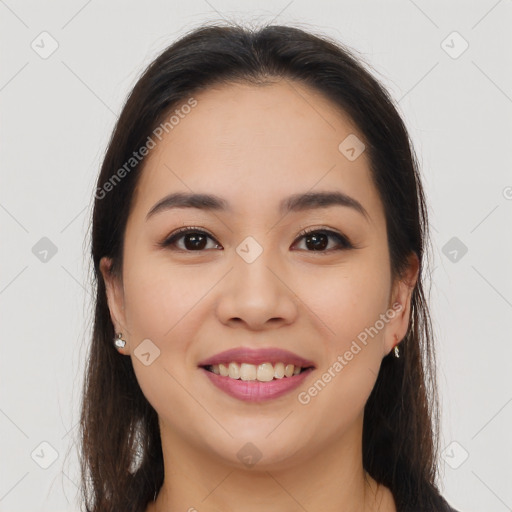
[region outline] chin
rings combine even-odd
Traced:
[[[268,430],[257,434],[253,433],[231,439],[224,439],[222,446],[218,443],[209,446],[214,458],[221,459],[228,465],[240,469],[246,469],[252,471],[272,471],[289,469],[295,466],[304,459],[304,450],[307,446],[299,446],[295,439],[286,433],[277,433],[268,435]]]

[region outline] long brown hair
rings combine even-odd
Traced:
[[[400,359],[388,355],[383,360],[375,386],[365,406],[363,432],[363,466],[371,476],[393,492],[398,511],[421,511],[444,510],[445,503],[437,490],[438,411],[432,326],[423,284],[426,266],[425,249],[429,248],[427,210],[416,159],[404,124],[389,95],[353,53],[335,41],[294,27],[269,25],[253,31],[235,24],[216,24],[194,29],[169,47],[148,66],[128,97],[111,137],[98,180],[92,222],[92,252],[96,295],[94,325],[84,384],[80,425],[82,489],[86,510],[90,512],[142,512],[163,484],[164,470],[158,416],[141,391],[129,357],[121,357],[113,346],[114,328],[111,320],[99,262],[104,255],[113,259],[112,272],[120,278],[122,274],[123,238],[135,188],[145,160],[133,165],[119,180],[119,172],[173,108],[196,92],[216,84],[243,82],[258,85],[282,78],[299,81],[320,92],[350,116],[364,138],[374,181],[385,209],[392,278],[401,278],[411,253],[416,253],[420,262],[420,273],[412,295],[413,326],[400,344]]]

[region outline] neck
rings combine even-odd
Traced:
[[[174,511],[223,512],[234,510],[238,512],[295,512],[299,510],[321,510],[325,512],[395,512],[394,502],[389,489],[379,485],[364,470],[362,464],[362,417],[360,422],[342,438],[330,443],[316,453],[296,464],[276,469],[270,466],[261,468],[256,464],[250,468],[235,466],[183,442],[161,425],[165,473],[164,483],[155,502],[150,504],[146,512],[170,512]]]

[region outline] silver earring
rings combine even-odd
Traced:
[[[117,348],[124,348],[126,344],[126,342],[123,338],[122,340],[122,333],[118,333],[117,336],[118,337],[114,339],[114,344],[116,347]]]
[[[406,336],[414,332],[414,313],[415,309],[413,304],[412,308],[411,319],[411,324]],[[399,348],[398,345],[398,341],[397,343],[394,347],[394,354],[395,358],[399,358],[400,356]]]

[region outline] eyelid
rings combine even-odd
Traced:
[[[174,231],[161,242],[158,243],[159,246],[166,248],[171,245],[182,236],[190,232],[199,233],[207,235],[218,244],[220,245],[214,236],[207,230],[203,228],[196,226],[184,226]],[[194,251],[185,251],[188,252],[196,252]],[[203,252],[201,251],[195,251],[198,252]]]
[[[315,227],[317,226],[301,229],[294,241],[294,245],[305,236],[312,233],[325,233],[329,237],[337,239],[341,247],[324,251],[305,251],[320,254],[328,254],[333,251],[339,251],[357,248],[348,237],[334,229],[326,227]],[[191,232],[204,234],[206,235],[216,242],[216,244],[221,245],[214,236],[207,230],[203,228],[195,226],[185,226],[180,228],[179,228],[172,233],[161,242],[158,243],[159,246],[166,248],[172,245],[184,235]],[[200,251],[183,251],[186,252],[204,252],[204,250]]]
[[[348,237],[337,230],[329,227],[316,226],[314,227],[308,227],[301,230],[297,236],[296,241],[311,233],[325,233],[330,237],[338,240],[342,247],[341,249],[333,249],[335,250],[346,250],[358,248],[351,241]],[[332,249],[325,251],[319,251],[316,253],[324,254],[328,254],[334,250]],[[306,251],[309,252],[314,252],[316,251]]]
[[[198,232],[206,234],[214,239],[215,239],[214,235],[210,232],[204,228],[197,226],[184,226],[180,228],[179,228],[172,233],[171,234],[169,238],[173,236],[189,232]]]

